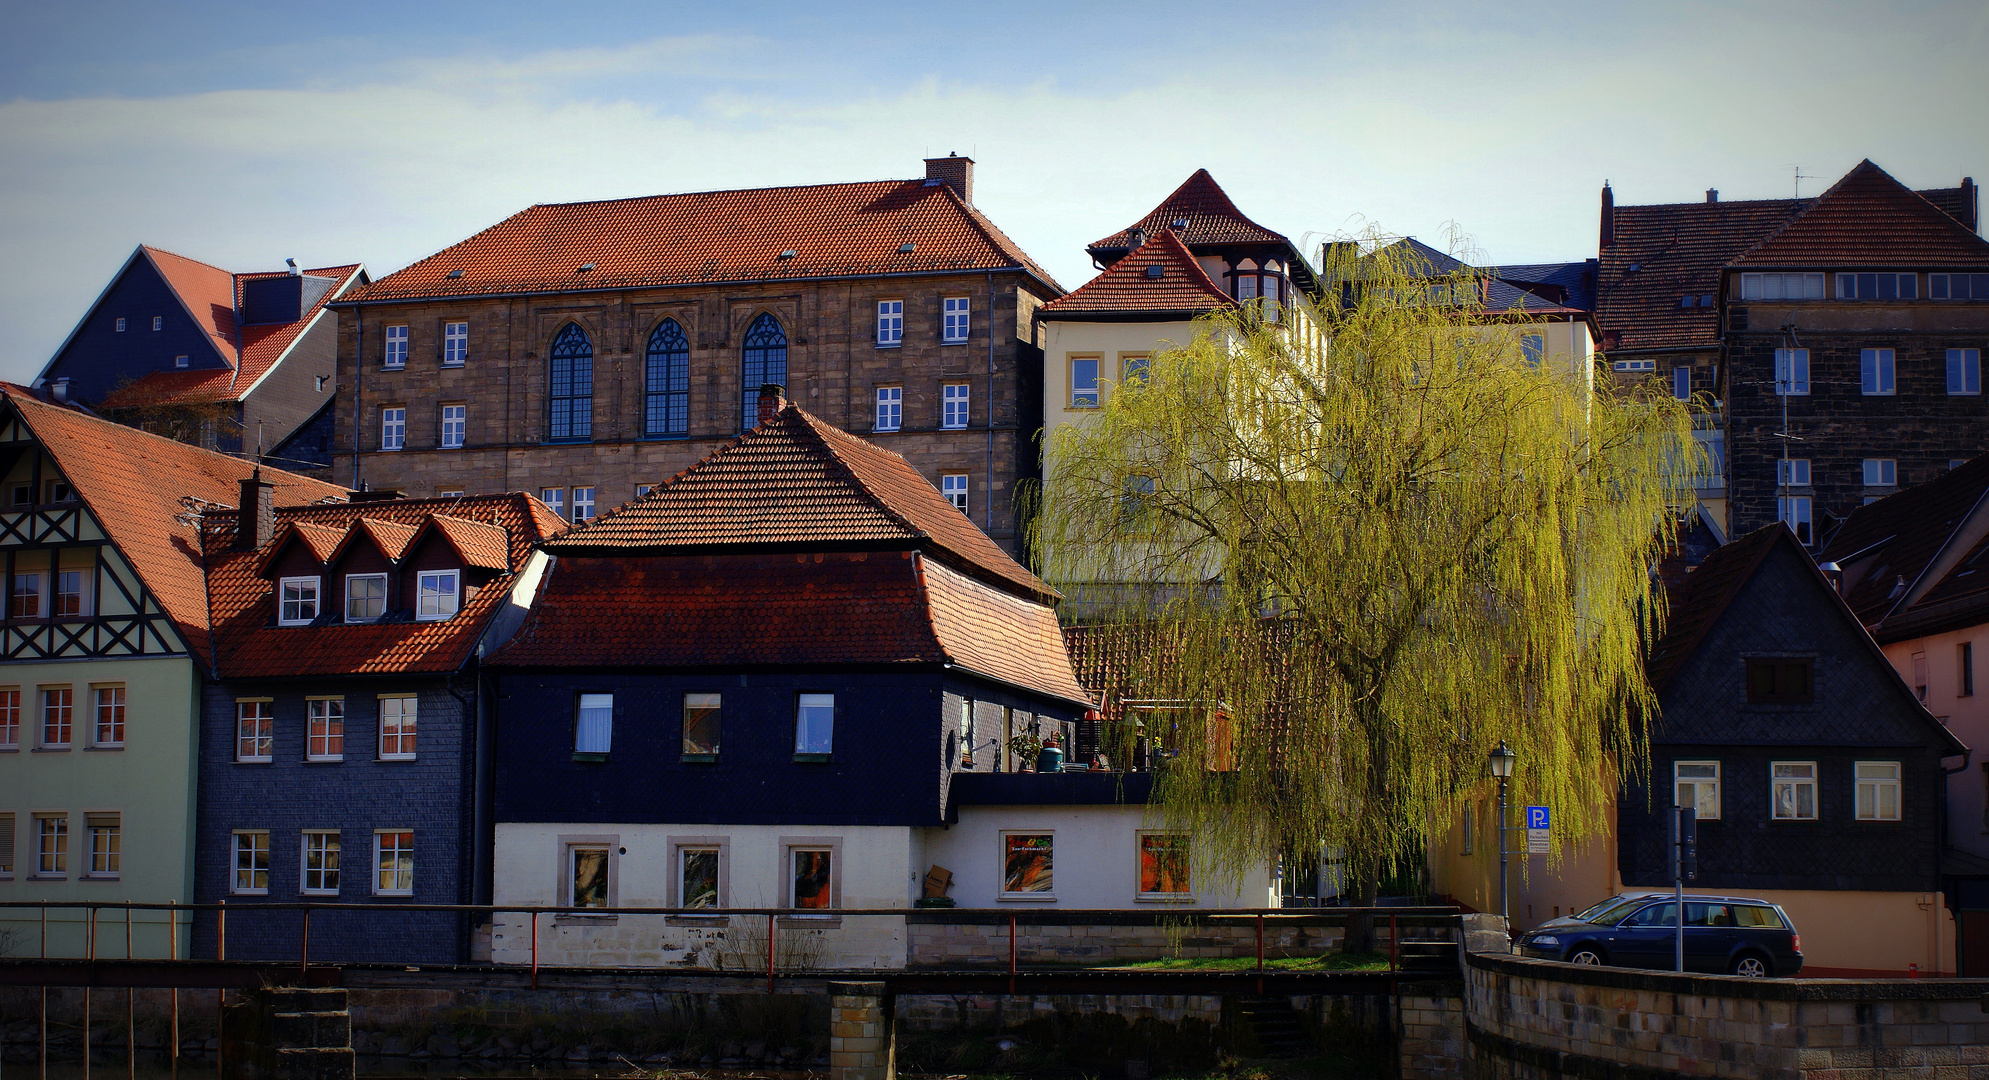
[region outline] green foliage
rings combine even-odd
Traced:
[[[1650,570],[1691,495],[1691,473],[1701,466],[1687,406],[1663,395],[1620,391],[1584,357],[1529,365],[1514,321],[1483,310],[1472,270],[1434,276],[1407,251],[1369,238],[1329,246],[1328,296],[1272,324],[1250,311],[1208,317],[1191,343],[1153,356],[1146,382],[1113,387],[1097,413],[1049,434],[1047,476],[1032,518],[1032,540],[1045,576],[1087,611],[1100,647],[1130,659],[1138,697],[1171,702],[1168,762],[1157,781],[1159,818],[1202,837],[1215,874],[1232,877],[1272,853],[1342,849],[1353,881],[1373,883],[1389,866],[1415,859],[1429,834],[1485,776],[1487,753],[1503,738],[1519,755],[1513,800],[1552,806],[1559,836],[1599,833],[1622,770],[1639,768],[1645,747],[1632,716],[1655,709],[1641,662],[1662,613]]]

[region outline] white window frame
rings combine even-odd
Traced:
[[[1777,496],[1777,519],[1787,524],[1795,534],[1800,542],[1807,546],[1814,542],[1813,516],[1813,505],[1812,496]]]
[[[1102,354],[1073,354],[1066,357],[1066,372],[1069,383],[1067,407],[1074,410],[1089,410],[1101,407],[1102,401],[1101,381],[1102,377],[1103,359]],[[1077,375],[1077,365],[1086,362],[1092,364],[1092,374],[1088,384],[1088,390],[1080,386]]]
[[[315,621],[321,611],[322,591],[321,578],[316,576],[299,576],[279,578],[277,594],[279,603],[278,626],[305,626]],[[293,586],[299,587],[295,599],[287,594]],[[303,607],[309,604],[309,615],[303,614]],[[309,589],[308,600],[304,594],[304,588],[307,584]],[[293,604],[296,613],[292,614]]]
[[[124,317],[117,317],[114,321],[114,332],[123,333],[127,331],[127,319]]]
[[[37,744],[41,749],[60,750],[69,750],[75,745],[75,689],[73,685],[38,685],[39,721],[37,727],[38,737]],[[67,694],[66,703],[58,708],[67,709],[67,715],[57,720],[54,726],[58,733],[67,736],[58,740],[49,738],[51,727],[51,709],[58,707],[51,704],[51,694]]]
[[[1785,459],[1778,460],[1778,484],[1782,486],[1799,487],[1811,486],[1812,469],[1810,459]]]
[[[612,752],[614,717],[614,693],[583,692],[576,695],[574,719],[574,753],[607,755]]]
[[[782,895],[788,907],[799,909],[795,886],[795,857],[802,852],[820,852],[828,855],[830,873],[827,885],[829,899],[826,907],[800,909],[807,912],[821,912],[827,914],[841,907],[841,888],[843,872],[840,840],[811,840],[783,838]]]
[[[383,368],[396,370],[405,368],[409,345],[409,327],[405,325],[386,325],[384,329]]]
[[[1896,351],[1890,348],[1869,348],[1860,350],[1861,392],[1864,396],[1896,396]]]
[[[116,811],[97,811],[84,813],[85,866],[81,877],[92,880],[118,880],[121,875],[121,813]],[[109,845],[100,845],[100,839],[109,839]]]
[[[70,848],[69,814],[60,812],[33,813],[34,872],[31,877],[45,879],[67,879]],[[56,842],[52,847],[48,842],[51,838]]]
[[[400,451],[404,448],[406,439],[406,416],[407,410],[405,406],[388,406],[381,409],[381,451],[386,452]]]
[[[414,894],[414,842],[415,830],[411,828],[385,828],[374,830],[372,889],[374,895],[387,896],[409,896]],[[398,860],[404,850],[407,863],[405,870],[396,867],[390,870],[385,859],[391,850]],[[396,838],[395,847],[389,848],[386,843],[388,836],[397,838],[404,835],[407,839],[407,848],[401,849]],[[381,876],[386,873],[396,874],[394,885],[386,886],[381,885]],[[404,887],[399,881],[399,876],[405,872],[406,881]]]
[[[92,733],[91,746],[96,749],[121,750],[125,745],[128,695],[126,686],[123,682],[91,685]],[[105,735],[105,706],[111,707],[110,736]]]
[[[444,350],[441,364],[446,367],[459,367],[466,363],[468,352],[469,330],[467,321],[454,321],[444,323]]]
[[[576,486],[571,489],[571,522],[577,524],[591,520],[595,515],[595,488],[591,486]]]
[[[344,698],[335,696],[313,696],[306,699],[306,760],[313,762],[338,762],[344,760],[345,725]],[[338,750],[332,751],[331,746],[334,736],[337,740]],[[335,737],[331,729],[335,724],[338,730]]]
[[[904,301],[900,299],[887,299],[877,301],[877,328],[876,345],[881,348],[899,347],[902,343],[904,326]]]
[[[1897,459],[1862,459],[1862,475],[1864,487],[1890,487],[1897,486]]]
[[[894,385],[877,387],[875,393],[875,409],[873,430],[879,432],[894,432],[902,429],[903,387]]]
[[[384,615],[387,595],[387,583],[388,575],[384,573],[369,573],[346,575],[344,621],[348,623],[369,623],[375,621]],[[371,616],[355,616],[353,612],[355,582],[377,583],[379,587],[379,594],[377,598],[363,598],[377,600],[380,610]]]
[[[1520,336],[1520,348],[1523,361],[1529,369],[1538,370],[1543,366],[1546,358],[1546,339],[1544,335],[1528,333]]]
[[[163,316],[159,315],[152,316],[152,324],[151,329],[155,332],[163,330]]]
[[[1951,396],[1976,396],[1981,394],[1981,350],[1977,348],[1953,348],[1945,350],[1947,378],[1947,393]]]
[[[1770,763],[1771,795],[1771,821],[1819,821],[1817,762],[1811,761],[1774,761]],[[1785,788],[1791,792],[1791,813],[1783,813],[1784,800],[1782,794]],[[1806,788],[1808,793],[1809,813],[1803,815],[1801,794]],[[1802,774],[1795,770],[1808,770]]]
[[[561,904],[570,907],[585,907],[590,911],[610,911],[618,905],[618,873],[616,853],[620,842],[617,836],[599,837],[561,837],[562,859]],[[583,853],[599,853],[603,858],[603,892],[601,905],[581,905],[576,887],[578,856]]]
[[[1194,903],[1196,875],[1193,868],[1192,835],[1178,830],[1142,830],[1136,831],[1134,851],[1134,881],[1135,897],[1138,902],[1189,904]],[[1146,844],[1149,838],[1158,838],[1175,837],[1188,849],[1187,889],[1177,892],[1150,892],[1142,890],[1143,857]]]
[[[1675,399],[1688,402],[1692,396],[1692,369],[1688,366],[1680,366],[1672,368],[1672,392]]]
[[[378,697],[379,714],[377,756],[382,761],[416,760],[418,751],[419,721],[418,696],[410,694],[383,694]],[[389,737],[394,739],[394,750],[388,751]],[[405,749],[411,744],[417,746],[415,750]]]
[[[540,501],[546,505],[557,516],[564,519],[565,497],[565,488],[541,488],[539,492]]]
[[[464,447],[466,438],[466,420],[467,408],[466,404],[443,404],[441,408],[440,433],[440,447],[446,449],[459,449]]]
[[[954,472],[941,474],[941,493],[954,508],[965,514],[970,514],[969,499],[969,485],[968,474],[963,472]]]
[[[176,369],[186,369],[190,367],[190,356],[186,354],[179,354],[174,357],[174,365]]]
[[[1673,777],[1674,807],[1689,806],[1697,810],[1697,820],[1719,820],[1722,815],[1722,768],[1720,760],[1674,760]],[[1680,774],[1684,768],[1712,769],[1711,777],[1697,776],[1687,777]],[[1693,797],[1691,803],[1681,802],[1681,788],[1691,785]],[[1702,809],[1708,801],[1704,794],[1708,788],[1711,793],[1710,797],[1711,813]]]
[[[1808,348],[1776,348],[1774,359],[1774,375],[1775,391],[1778,396],[1808,396],[1810,392],[1810,358]]]
[[[685,888],[685,856],[696,854],[711,854],[715,860],[715,888],[713,902],[707,910],[722,911],[727,905],[727,894],[729,867],[729,845],[724,838],[692,837],[673,837],[669,839],[671,853],[669,905],[675,907],[691,907]]]
[[[1655,360],[1649,359],[1634,359],[1612,361],[1612,370],[1619,372],[1639,372],[1655,370]]]
[[[1903,820],[1902,791],[1902,767],[1899,761],[1866,761],[1854,761],[1853,771],[1855,787],[1854,816],[1857,821],[1887,822],[1899,822]],[[1891,815],[1885,815],[1882,794],[1889,791],[1891,796]],[[1890,775],[1865,775],[1868,769],[1876,773],[1890,768]],[[1867,813],[1868,793],[1871,813]]]
[[[970,384],[965,382],[949,382],[942,385],[942,430],[963,430],[969,427],[971,397]]]
[[[20,746],[21,726],[21,687],[17,685],[0,686],[0,750],[18,750]]]
[[[265,829],[231,829],[231,846],[230,895],[267,895],[269,891],[270,863],[270,831]],[[256,883],[258,872],[263,883],[258,887]],[[259,854],[260,866],[255,863]],[[243,884],[245,873],[248,884]],[[245,866],[244,855],[249,858]],[[260,837],[260,845],[254,842]]]
[[[319,896],[336,896],[340,890],[340,856],[342,852],[341,833],[335,829],[307,829],[302,831],[300,839],[300,867],[299,890],[302,895]],[[320,859],[320,866],[314,870],[311,865],[314,853]],[[313,839],[319,842],[318,851],[313,851]],[[318,885],[312,885],[314,872],[317,876]],[[330,886],[323,885],[328,875]]]
[[[420,571],[417,575],[417,621],[445,621],[459,613],[461,605],[461,571],[457,569]]]
[[[942,298],[942,344],[964,344],[969,340],[971,328],[971,302],[969,297],[959,296]]]
[[[1055,889],[1056,830],[1048,828],[1036,829],[1006,829],[998,831],[998,846],[995,854],[997,893],[997,901],[1056,902]],[[1007,863],[1011,837],[1047,836],[1050,840],[1049,855],[1050,880],[1046,889],[1033,891],[1008,891]]]
[[[236,700],[237,709],[234,760],[238,763],[269,763],[273,761],[274,733],[273,698],[243,698]],[[243,754],[244,745],[254,748],[258,747],[264,752]],[[244,725],[251,723],[257,727],[244,738]]]
[[[796,694],[795,725],[795,751],[796,756],[826,757],[834,754],[835,734],[835,695],[831,693],[809,693]],[[804,741],[809,732],[803,725],[809,708],[818,709],[825,707],[829,709],[829,732],[826,748],[817,748]]]
[[[1918,278],[1916,273],[1887,272],[1870,274],[1852,272],[1835,274],[1835,299],[1844,300],[1879,301],[1918,300]],[[1894,282],[1894,297],[1887,298],[1876,295],[1867,297],[1857,295],[1857,279],[1863,276],[1872,276],[1876,279],[1892,278]]]
[[[1746,300],[1825,300],[1825,282],[1823,272],[1811,273],[1752,273],[1740,275],[1739,294],[1735,299]],[[1794,292],[1801,295],[1791,295],[1790,284],[1794,285]]]

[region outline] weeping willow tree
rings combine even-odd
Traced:
[[[1094,416],[1051,433],[1031,541],[1048,580],[1092,607],[1091,646],[1131,660],[1127,678],[1162,754],[1154,811],[1169,828],[1193,832],[1213,864],[1197,870],[1234,880],[1269,854],[1340,849],[1355,896],[1369,902],[1382,875],[1417,858],[1434,824],[1447,825],[1501,739],[1521,756],[1514,795],[1549,807],[1574,836],[1601,830],[1619,778],[1645,758],[1634,716],[1655,706],[1641,663],[1662,608],[1649,571],[1683,507],[1698,460],[1687,407],[1665,395],[1597,386],[1585,357],[1544,364],[1512,322],[1484,309],[1482,283],[1468,267],[1436,276],[1413,252],[1369,239],[1329,246],[1328,297],[1275,323],[1250,309],[1207,317],[1192,341],[1152,356],[1145,381],[1114,387]]]

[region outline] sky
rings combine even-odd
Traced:
[[[1176,3],[721,3],[352,2],[332,5],[0,1],[0,298],[0,379],[31,380],[140,242],[241,272],[362,261],[376,279],[535,203],[922,175],[921,158],[956,152],[976,158],[975,203],[1070,289],[1093,275],[1083,245],[1137,220],[1197,168],[1208,168],[1245,213],[1316,255],[1320,240],[1372,226],[1438,243],[1456,231],[1491,263],[1592,258],[1601,185],[1611,182],[1618,203],[1673,202],[1815,194],[1867,156],[1912,187],[1954,186],[1965,174],[1989,181],[1989,85],[1978,63],[1989,41],[1989,4],[1788,2],[1573,4]]]

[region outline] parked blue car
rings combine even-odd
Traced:
[[[1670,894],[1619,895],[1574,915],[1555,919],[1521,935],[1519,951],[1529,957],[1581,964],[1672,970],[1675,964],[1677,900]],[[1756,977],[1794,976],[1803,966],[1799,935],[1780,906],[1754,898],[1689,894],[1684,899],[1685,966],[1688,971]]]

